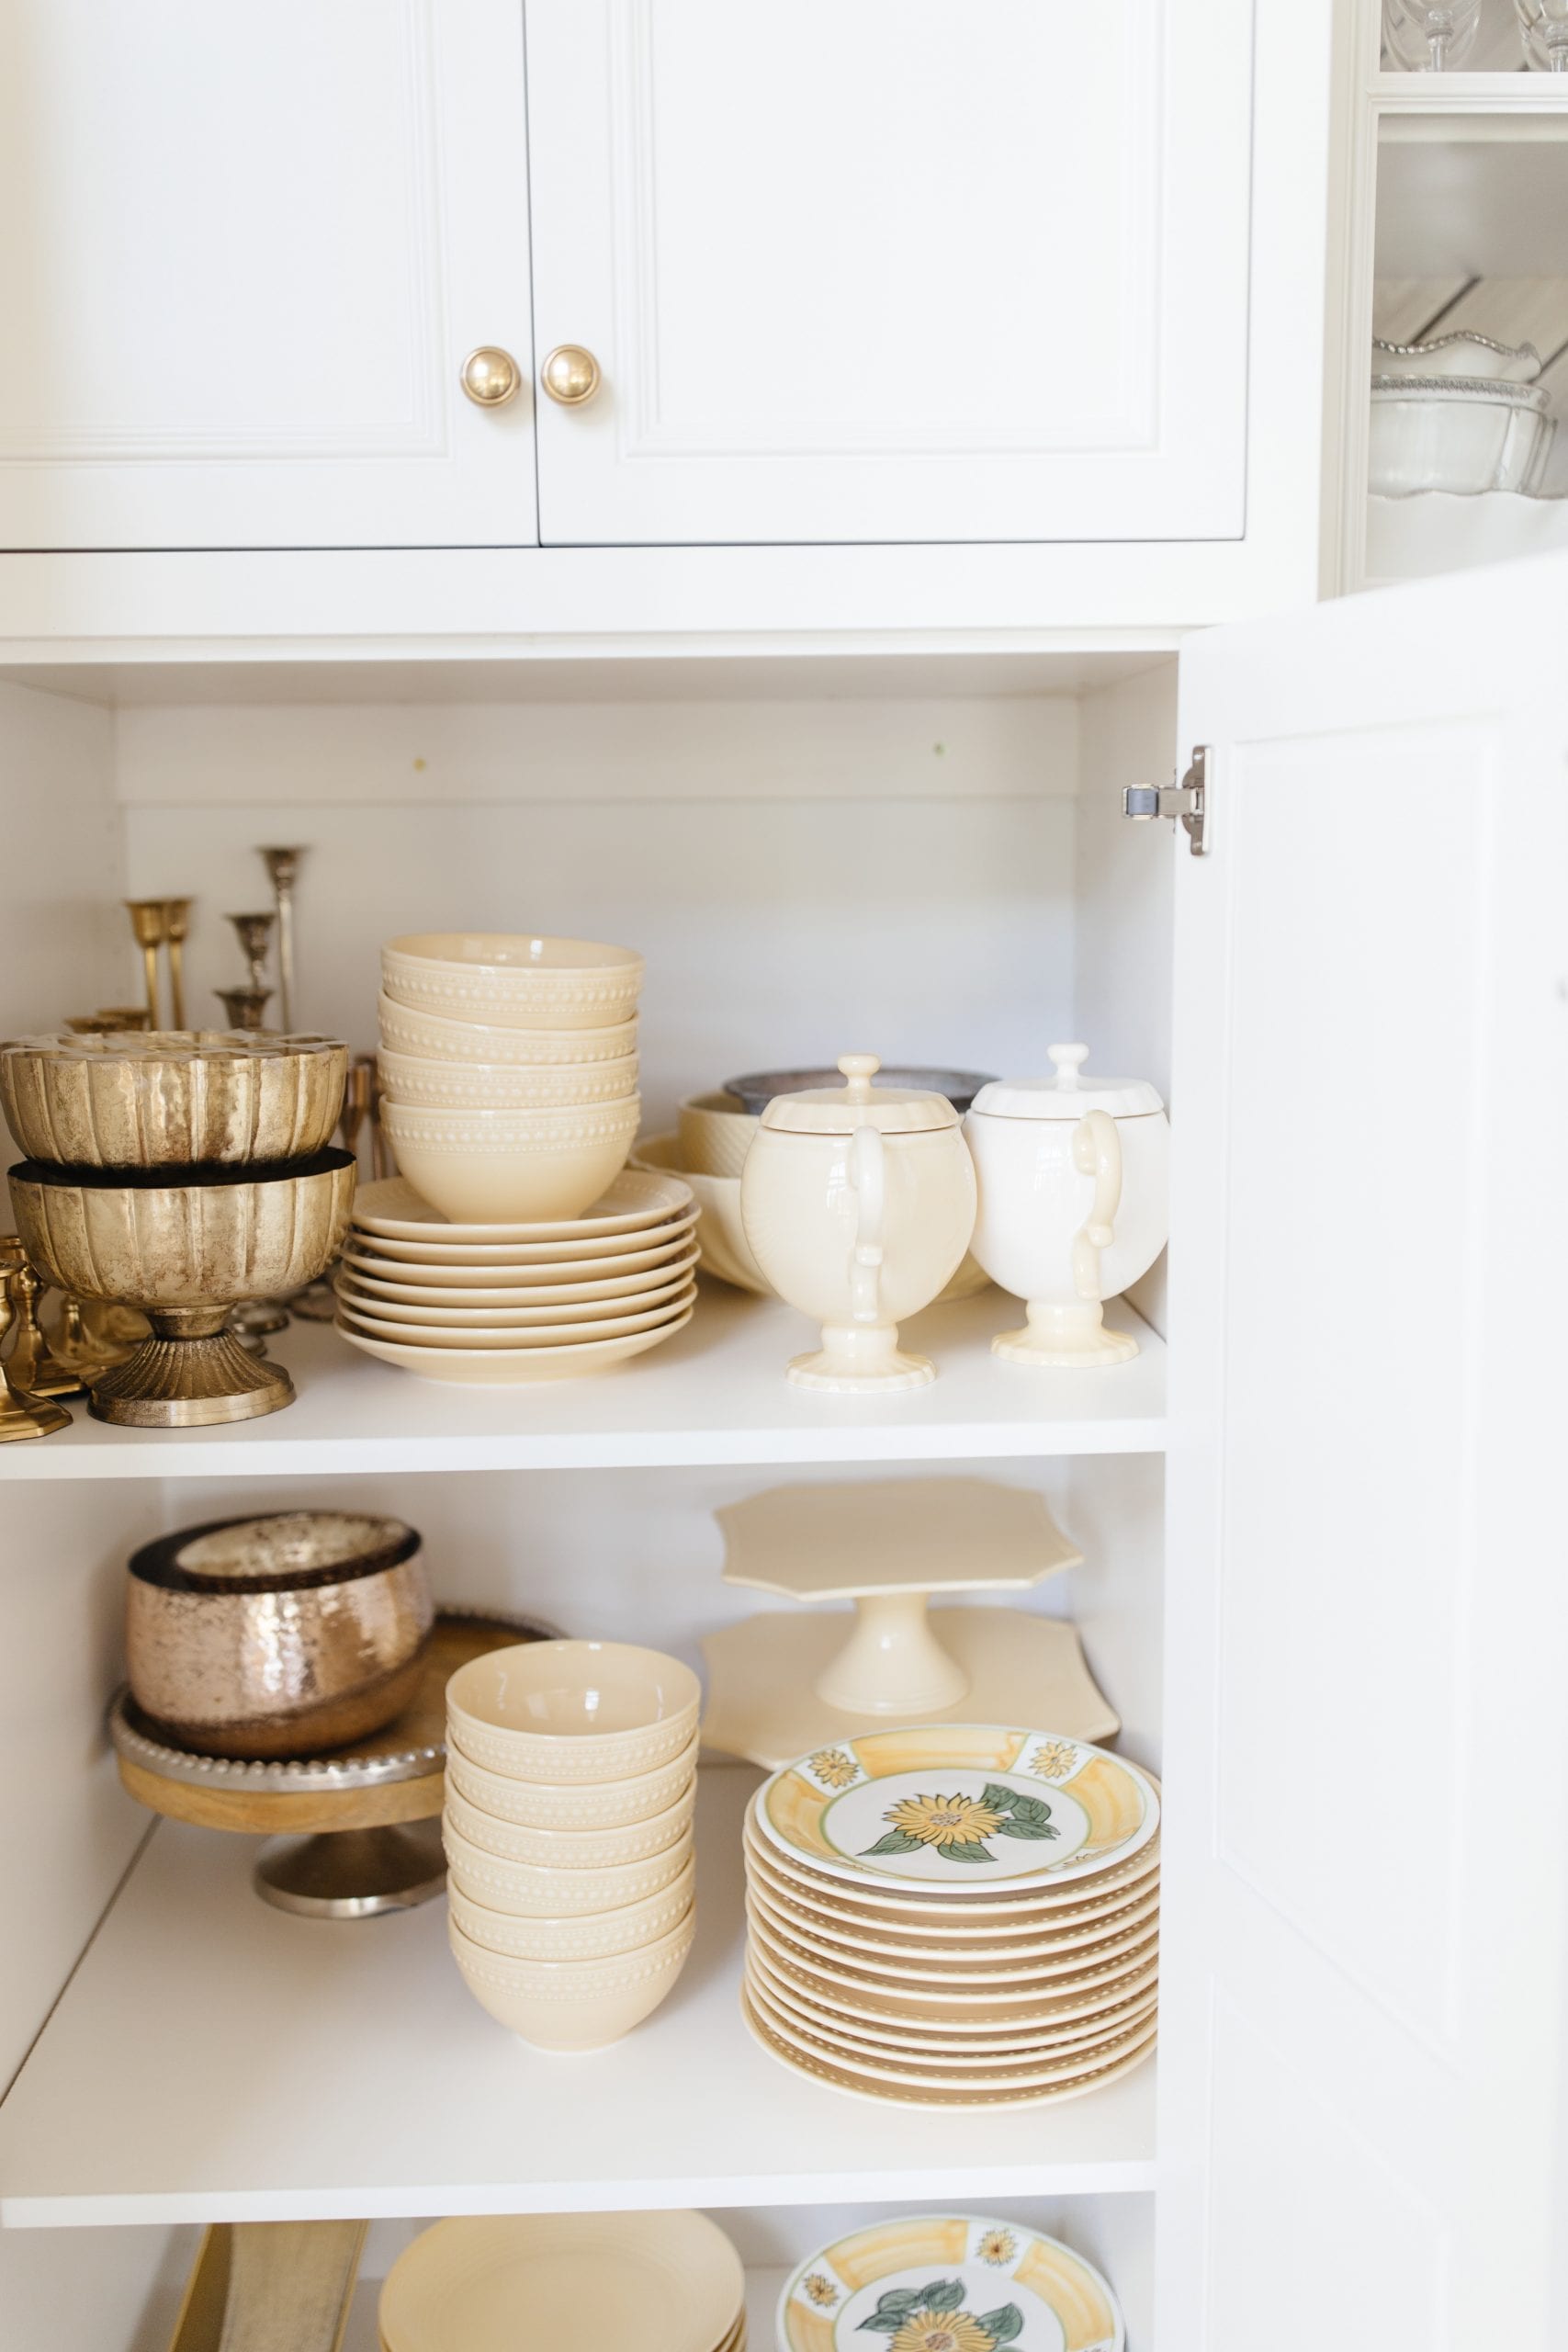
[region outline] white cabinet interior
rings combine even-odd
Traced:
[[[529,544],[536,535],[522,25],[518,0],[388,0],[384,6],[210,9],[198,0],[159,0],[128,13],[85,0],[5,0],[0,8],[0,185],[7,227],[0,241],[0,547],[23,550]],[[477,345],[502,345],[518,358],[525,389],[507,407],[485,411],[462,396],[457,375],[466,353]]]

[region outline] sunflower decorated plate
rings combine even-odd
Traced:
[[[791,1860],[756,1828],[754,1799],[746,1815],[744,1838],[748,1871],[796,1905],[830,1907],[840,1919],[861,1923],[867,1933],[902,1939],[919,1938],[939,1946],[975,1943],[986,1946],[1055,1933],[1056,1928],[1103,1916],[1158,1888],[1159,1834],[1128,1862],[1090,1878],[1043,1892],[1015,1889],[983,1901],[955,1894],[949,1901],[919,1892],[908,1897],[881,1884],[853,1887]]]
[[[871,1732],[812,1753],[774,1773],[757,1794],[757,1826],[783,1856],[844,1883],[890,1882],[909,1890],[942,1894],[1066,1883],[1124,1863],[1147,1845],[1158,1828],[1159,1801],[1150,1780],[1122,1758],[1050,1731],[942,1724]]]
[[[1114,2021],[1130,2017],[1157,1995],[1157,1962],[1115,1984],[1046,2007],[1021,2022],[1015,2019],[1000,2023],[885,2015],[874,2009],[831,2006],[824,1993],[784,1973],[764,1949],[753,1941],[746,1961],[785,2007],[819,2031],[829,2030],[852,2040],[898,2049],[963,2052],[976,2055],[1037,2048],[1049,2038],[1091,2039],[1103,2019],[1109,2031]]]
[[[776,2333],[780,2352],[1124,2352],[1124,2325],[1116,2296],[1100,2272],[1066,2247],[1020,2224],[968,2216],[922,2216],[882,2221],[827,2246],[795,2269],[779,2301]]]

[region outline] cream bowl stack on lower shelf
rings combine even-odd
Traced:
[[[640,1119],[635,1035],[644,960],[633,951],[597,942],[491,933],[432,933],[400,937],[383,947],[380,1080],[383,1125],[403,1174],[447,1217],[472,1220],[568,1219],[579,1216],[624,1166]]]
[[[683,1967],[695,1931],[694,1819],[700,1691],[695,1675],[678,1660],[628,1645],[559,1640],[492,1652],[459,1669],[447,1686],[447,1789],[444,1829],[449,1869],[449,1937],[468,1988],[496,2020],[536,2047],[564,2052],[595,2049],[618,2039],[658,2007]]]

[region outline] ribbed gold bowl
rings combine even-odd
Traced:
[[[316,1278],[333,1259],[345,1235],[354,1196],[356,1163],[348,1152],[333,1148],[281,1172],[162,1183],[109,1173],[76,1176],[31,1160],[8,1171],[17,1226],[28,1259],[49,1281],[70,1295],[136,1306],[147,1315],[153,1329],[127,1360],[92,1383],[90,1411],[99,1419],[141,1426],[200,1425],[259,1416],[292,1402],[294,1386],[281,1366],[253,1357],[221,1328],[231,1306],[245,1299],[285,1296]]]
[[[311,1157],[329,1144],[340,1116],[348,1060],[346,1045],[326,1037],[210,1031],[34,1036],[0,1044],[0,1102],[14,1136],[29,1158],[72,1168],[156,1168],[280,1161]]]
[[[433,1607],[417,1532],[400,1521],[358,1512],[320,1510],[210,1523],[157,1540],[132,1555],[127,1586],[127,1657],[132,1696],[157,1731],[203,1753],[255,1759],[308,1755],[365,1737],[398,1714],[414,1695],[433,1621]]]

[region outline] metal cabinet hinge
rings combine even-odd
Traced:
[[[1206,826],[1209,810],[1208,747],[1200,745],[1192,752],[1190,764],[1179,786],[1133,786],[1122,788],[1122,815],[1141,822],[1160,817],[1179,821],[1189,835],[1191,855],[1204,855],[1207,847]]]

